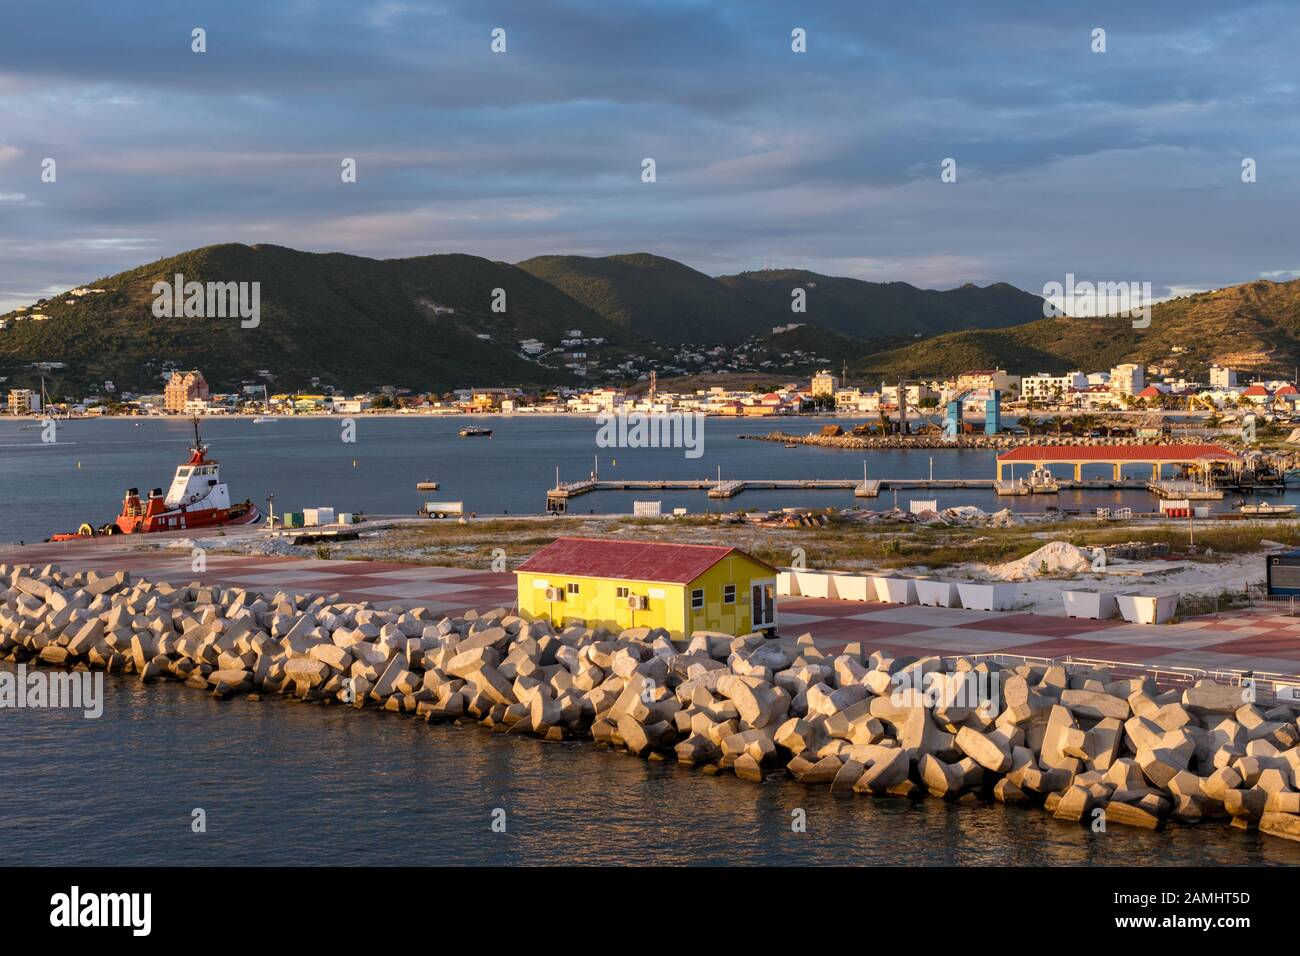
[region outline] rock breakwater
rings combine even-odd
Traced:
[[[128,574],[69,573],[51,565],[40,568],[0,566],[0,656],[10,662],[136,674],[142,682],[173,680],[216,696],[280,694],[322,703],[379,709],[429,720],[474,719],[498,733],[589,739],[645,758],[668,759],[757,783],[779,776],[849,794],[1026,804],[1095,829],[1110,824],[1158,828],[1170,819],[1185,824],[1215,819],[1300,841],[1300,732],[1295,704],[1255,699],[1250,688],[1213,683],[1161,691],[1150,678],[1119,677],[1102,668],[1032,664],[1009,667],[965,657],[896,657],[852,645],[828,656],[806,635],[791,643],[703,632],[675,643],[662,631],[639,627],[612,634],[600,628],[522,620],[502,608],[450,617],[424,609],[346,602],[337,595],[263,594],[238,588],[133,581]]]

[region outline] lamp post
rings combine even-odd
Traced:
[[[267,498],[268,506],[268,515],[269,523],[268,527],[270,530],[274,530],[274,509],[273,504],[275,496],[275,493],[270,493]]]

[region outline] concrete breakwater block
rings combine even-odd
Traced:
[[[1008,583],[982,583],[958,582],[958,590],[963,608],[971,610],[996,611],[1010,610],[1014,607],[1016,596],[1016,585]]]
[[[1116,602],[1122,615],[1127,622],[1141,624],[1163,624],[1171,620],[1176,612],[1179,598],[1179,594],[1154,595],[1128,592],[1116,594]]]
[[[918,603],[925,606],[942,607],[961,607],[961,600],[958,585],[954,582],[923,579],[916,579],[915,584]]]
[[[806,636],[778,645],[762,636],[699,632],[682,642],[645,626],[615,632],[570,621],[561,629],[496,608],[449,617],[424,608],[381,607],[319,595],[131,580],[126,576],[0,565],[0,658],[33,666],[100,669],[205,690],[217,699],[274,695],[374,709],[428,721],[473,718],[494,732],[553,740],[582,738],[652,760],[667,760],[759,784],[782,775],[843,797],[934,797],[961,802],[995,801],[1048,811],[1063,825],[1088,825],[1100,810],[1110,823],[1147,829],[1219,819],[1276,838],[1300,840],[1300,704],[1208,680],[1182,690],[1160,693],[1149,678],[1116,678],[1106,667],[1038,663],[1007,666],[946,656],[897,656],[851,644],[832,657]],[[1014,585],[957,585],[963,603],[976,600],[965,587],[1015,589]],[[986,591],[977,599],[996,606],[1003,598]],[[892,578],[906,587],[937,583]]]

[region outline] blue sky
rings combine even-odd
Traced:
[[[938,288],[1005,280],[1033,292],[1071,272],[1081,279],[1151,282],[1156,295],[1299,274],[1300,142],[1294,120],[1300,31],[1292,6],[1282,3],[953,2],[932,4],[662,0],[426,2],[56,2],[18,6],[11,1],[0,34],[0,309],[193,247],[230,240],[387,257],[456,251],[512,261],[543,253],[658,252],[715,275],[775,264]],[[342,157],[358,160],[358,182],[340,182]],[[791,52],[791,29],[806,29],[808,53]],[[207,53],[189,50],[195,26],[207,30]],[[641,182],[642,158],[656,159],[657,183]],[[491,30],[505,28],[507,52],[490,52]],[[957,183],[940,182],[940,163],[956,159]],[[1244,157],[1257,161],[1258,182],[1240,181]],[[57,161],[57,183],[39,179],[44,157]],[[1106,53],[1092,53],[1092,30],[1106,30]]]

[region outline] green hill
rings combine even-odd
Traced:
[[[643,253],[593,258],[578,256],[540,256],[518,263],[518,267],[552,284],[574,299],[630,331],[663,343],[735,341],[769,328],[774,323],[766,308],[752,305],[717,280],[673,260]]]
[[[879,351],[853,364],[858,374],[888,373],[905,375],[954,374],[970,368],[1000,367],[1020,373],[1107,369],[1121,362],[1161,365],[1176,373],[1204,376],[1209,364],[1219,363],[1257,374],[1274,373],[1292,375],[1300,356],[1300,280],[1278,283],[1262,280],[1209,292],[1199,293],[1153,305],[1149,328],[1134,329],[1130,318],[1047,318],[1010,328],[949,333],[902,347]]]
[[[923,290],[903,282],[877,283],[792,269],[755,271],[718,279],[748,302],[772,316],[776,324],[799,320],[863,340],[903,334],[931,335],[960,329],[1003,327],[1042,318],[1043,299],[1000,282],[983,288],[968,284],[948,291]],[[791,313],[791,293],[794,288],[806,289],[806,314]]]
[[[1042,299],[1001,283],[982,288],[971,285],[947,291],[922,290],[905,283],[876,283],[826,276],[801,270],[765,270],[714,279],[670,259],[641,253],[595,258],[576,256],[542,256],[519,263],[519,267],[548,281],[593,310],[643,336],[662,342],[734,342],[791,322],[803,322],[859,339],[875,339],[902,334],[930,335],[957,329],[1003,326],[1029,321],[1042,316]],[[807,312],[791,312],[792,289],[805,289]]]
[[[107,291],[68,302],[59,295],[33,309],[49,315],[48,321],[14,320],[0,334],[0,372],[19,385],[34,378],[32,361],[62,361],[68,369],[50,374],[52,389],[81,387],[110,378],[119,388],[157,390],[163,362],[202,369],[214,388],[223,389],[256,377],[258,369],[270,369],[274,388],[306,388],[313,377],[350,391],[388,385],[440,390],[471,385],[551,385],[572,380],[567,370],[546,367],[519,357],[518,340],[533,337],[555,345],[571,329],[609,340],[607,345],[587,350],[590,358],[603,360],[654,349],[543,281],[513,266],[468,255],[441,255],[382,261],[348,255],[307,253],[276,246],[227,244],[197,249],[88,284]],[[188,282],[260,282],[261,318],[258,328],[242,329],[239,319],[155,318],[153,284],[179,274]],[[506,290],[506,312],[492,312],[493,289]]]

